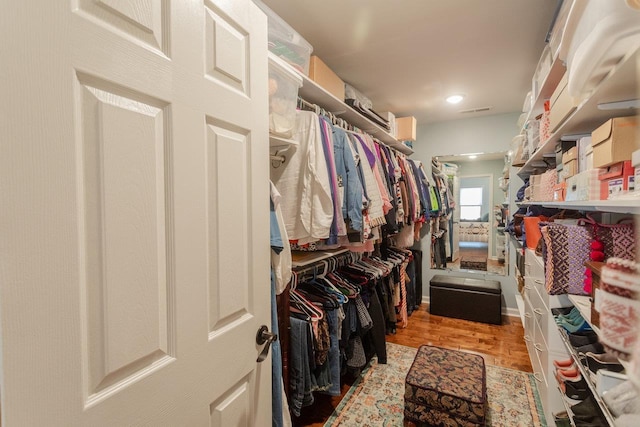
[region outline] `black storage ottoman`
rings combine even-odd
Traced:
[[[500,282],[495,280],[475,279],[445,275],[435,275],[430,282],[430,299],[429,310],[431,314],[493,324],[502,324],[501,307],[502,298]]]
[[[404,411],[404,419],[433,426],[477,427],[485,425],[487,408],[486,379],[485,365],[482,356],[433,346],[423,345],[419,349],[405,380]]]

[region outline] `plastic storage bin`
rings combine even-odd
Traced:
[[[271,134],[285,138],[291,138],[295,124],[296,116],[296,108],[298,91],[302,84],[302,77],[288,64],[272,53],[269,53],[269,129]]]
[[[260,1],[254,1],[266,14],[268,21],[268,49],[276,55],[290,64],[304,75],[308,75],[309,69],[310,57],[313,49],[311,45],[298,33],[279,16]]]
[[[602,79],[624,56],[637,50],[640,46],[640,11],[637,2],[618,0],[584,0],[573,2],[568,16],[559,51],[560,58],[566,60],[568,76],[568,90],[570,95],[579,99],[585,99]]]

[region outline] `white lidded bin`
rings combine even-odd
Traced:
[[[277,56],[281,58],[290,64],[298,71],[308,76],[309,71],[310,57],[313,50],[312,45],[309,43],[287,23],[267,6],[259,0],[254,0],[254,2],[267,15],[268,25],[268,49]]]
[[[287,63],[269,51],[269,129],[271,134],[285,138],[291,138],[292,136],[296,118],[296,110],[298,91],[302,84],[302,77]]]
[[[559,58],[566,61],[568,77],[568,91],[571,96],[578,99],[584,99],[624,57],[640,48],[640,4],[636,1],[614,0],[580,0],[572,3],[567,19],[558,53]]]

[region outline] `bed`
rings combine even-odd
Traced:
[[[485,243],[489,241],[490,229],[489,222],[459,222],[459,241],[470,242],[485,242]]]

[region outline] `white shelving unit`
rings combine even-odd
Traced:
[[[543,145],[536,150],[521,168],[518,174],[522,177],[528,176],[537,169],[533,165],[543,160],[543,157],[554,153],[556,144],[563,135],[589,133],[594,129],[613,116],[635,115],[637,111],[632,109],[620,110],[600,110],[597,105],[628,100],[637,96],[636,91],[637,80],[636,67],[638,52],[634,52],[624,57],[617,65],[613,67],[600,84],[594,90],[589,97],[581,102],[576,109],[560,126]],[[536,105],[544,102],[554,90],[562,76],[562,68],[554,64],[536,101]]]
[[[535,205],[545,207],[576,210],[583,211],[595,211],[616,213],[625,214],[640,215],[640,199],[616,199],[612,200],[602,200],[580,201],[563,201],[559,202],[545,201],[516,202],[518,207]]]
[[[338,116],[387,145],[407,155],[413,154],[413,150],[389,134],[386,130],[362,115],[354,109],[330,93],[306,76],[302,75],[303,80],[303,84],[298,92],[300,97],[309,102],[313,103]]]
[[[614,426],[615,424],[615,418],[611,413],[599,394],[596,385],[593,381],[591,371],[585,366],[582,363],[579,356],[571,345],[568,337],[563,328],[559,328],[561,336],[568,350],[580,372],[593,396],[594,399],[600,408],[604,417],[609,425]],[[578,307],[582,315],[582,309]],[[597,328],[592,326],[595,332]],[[573,300],[572,296],[569,298]]]
[[[607,120],[613,117],[626,116],[636,114],[636,109],[605,109],[598,107],[606,104],[638,98],[637,87],[638,76],[637,67],[640,62],[640,51],[628,53],[618,64],[613,66],[587,98],[581,101],[576,108],[545,142],[531,154],[526,162],[517,172],[517,176],[523,179],[541,171],[545,158],[555,157],[555,145],[565,136],[590,133]],[[559,331],[561,341],[553,340],[557,333],[553,320],[546,322],[555,330],[538,328],[535,322],[551,317],[551,304],[545,311],[531,306],[537,295],[531,291],[536,287],[536,279],[528,281],[525,275],[524,313],[525,337],[529,337],[528,347],[534,370],[542,368],[547,379],[547,387],[542,394],[561,394],[551,382],[556,382],[552,364],[547,365],[539,358],[539,354],[544,354],[536,347],[531,348],[531,342],[536,342],[536,332],[541,331],[543,338],[538,342],[557,343],[572,356],[586,379],[595,400],[601,408],[606,420],[610,425],[614,425],[614,418],[598,394],[589,370],[582,364],[561,327]],[[612,200],[586,201],[532,201],[517,203],[518,207],[534,205],[564,209],[640,215],[640,199],[621,198]],[[563,65],[557,59],[552,65],[529,115],[529,119],[540,113],[545,100],[549,98],[561,79],[565,70]],[[591,304],[589,296],[564,296],[564,304],[558,306],[574,305],[589,324],[591,317]],[[537,287],[540,296],[544,298],[544,275],[541,276],[542,286]],[[553,353],[554,346],[549,344],[548,363]],[[570,411],[571,402],[563,398],[564,406]],[[546,402],[550,406],[556,402],[552,399]],[[558,409],[548,410],[545,406],[545,413],[553,412]],[[596,333],[600,332],[597,327],[592,327]]]

